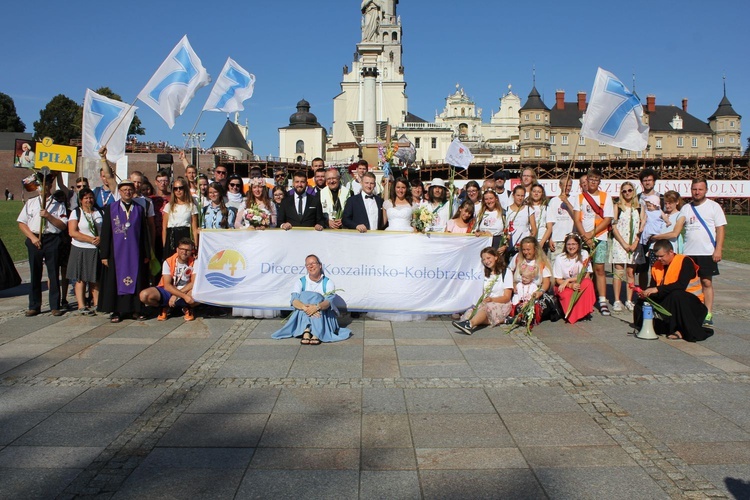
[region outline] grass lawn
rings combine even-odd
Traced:
[[[14,261],[27,260],[27,251],[24,242],[25,238],[19,230],[16,220],[23,206],[23,201],[9,201],[1,200],[0,203],[0,236],[7,249]]]
[[[23,205],[22,201],[0,201],[0,235],[14,261],[25,260],[27,255],[24,239],[17,226],[16,219]],[[750,224],[750,216],[727,216],[728,226],[723,258],[732,261],[750,264]]]

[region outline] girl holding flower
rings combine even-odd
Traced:
[[[521,240],[530,235],[536,234],[536,223],[533,209],[524,203],[524,199],[526,192],[524,186],[518,185],[513,189],[512,194],[513,203],[508,207],[505,220],[505,231],[508,236],[508,240],[504,245],[499,248],[499,251],[506,254],[508,260],[519,252],[519,245]]]
[[[634,283],[634,275],[635,265],[645,262],[644,255],[639,251],[639,236],[643,229],[646,221],[645,208],[640,204],[636,195],[634,185],[627,181],[621,184],[619,201],[614,207],[614,220],[612,232],[613,239],[611,249],[610,263],[614,264],[613,288],[615,301],[612,309],[617,312],[622,311],[623,305],[620,300],[622,284],[622,280],[626,277],[628,283]],[[631,312],[634,307],[632,288],[626,287],[626,298],[625,307]]]
[[[245,208],[240,211],[235,226],[250,229],[258,229],[262,230],[270,227],[272,219],[276,218],[276,208],[274,203],[270,200],[268,191],[262,178],[251,178],[249,182],[250,188],[246,199]]]
[[[477,236],[492,236],[492,245],[495,249],[505,244],[505,237],[504,233],[505,225],[505,218],[502,210],[500,206],[500,201],[496,192],[492,189],[487,189],[482,196],[482,205],[475,226]]]
[[[461,321],[452,321],[453,326],[470,336],[479,326],[487,324],[494,326],[504,323],[512,308],[511,301],[513,286],[512,273],[507,270],[504,258],[494,247],[486,247],[480,253],[485,273],[483,292],[476,304],[464,313]]]
[[[553,267],[553,276],[556,284],[555,293],[559,300],[563,310],[567,315],[567,321],[572,324],[589,315],[593,312],[596,299],[593,282],[590,277],[592,270],[588,252],[582,249],[581,240],[577,234],[567,234],[563,243],[564,252],[556,258]]]
[[[536,228],[536,232],[530,234],[537,238],[542,248],[544,248],[551,234],[552,228],[547,228],[547,215],[548,201],[544,187],[540,184],[534,184],[531,189],[530,194],[526,201],[534,212],[534,217]]]

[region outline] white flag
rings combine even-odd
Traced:
[[[87,88],[85,96],[83,112],[83,129],[82,133],[83,151],[83,158],[99,158],[98,150],[107,142],[107,159],[112,162],[116,162],[125,155],[125,150],[127,138],[127,134],[137,108],[128,104],[102,96]]]
[[[174,126],[175,118],[182,114],[198,89],[209,84],[211,80],[197,55],[193,50],[186,35],[185,35],[175,47],[137,97],[150,107],[165,120],[170,129]]]
[[[646,148],[648,141],[649,127],[643,121],[643,108],[638,98],[614,75],[598,67],[590,102],[584,115],[581,131],[582,136],[613,146],[632,151],[641,151]]]
[[[255,79],[254,75],[249,73],[240,66],[232,59],[228,58],[203,108],[204,111],[213,111],[230,113],[244,110],[243,102],[253,96]]]
[[[458,138],[455,138],[450,145],[447,151],[445,161],[450,165],[466,169],[468,168],[474,158],[468,147],[463,144]]]

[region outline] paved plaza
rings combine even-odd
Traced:
[[[750,266],[723,262],[717,284],[716,335],[700,344],[664,340],[646,341],[634,338],[627,313],[573,325],[541,324],[531,337],[499,327],[468,336],[457,333],[446,316],[419,323],[394,323],[345,318],[355,335],[347,342],[302,347],[297,340],[271,340],[281,321],[231,318],[130,321],[111,325],[104,315],[24,318],[26,287],[0,293],[0,498],[438,498],[646,498],[750,498]]]

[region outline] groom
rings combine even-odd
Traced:
[[[368,172],[363,174],[360,181],[362,185],[362,190],[357,196],[352,196],[347,200],[343,214],[343,226],[348,229],[355,229],[362,233],[372,230],[380,230],[384,229],[383,211],[382,212],[383,199],[378,195],[374,194],[376,179],[374,174]]]

